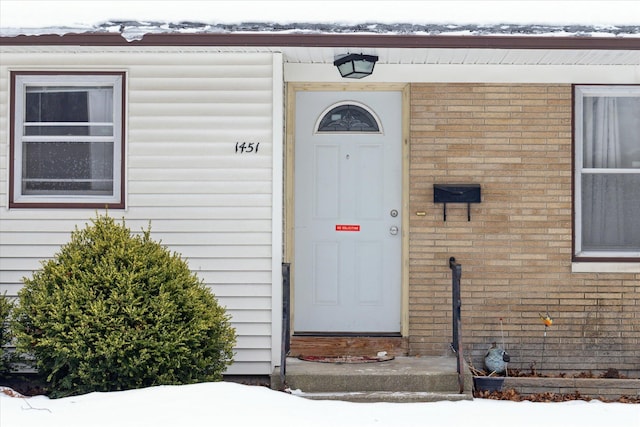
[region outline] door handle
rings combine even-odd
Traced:
[[[391,235],[397,235],[399,230],[397,226],[392,226],[389,231]]]

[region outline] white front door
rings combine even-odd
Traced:
[[[402,240],[401,183],[402,171],[401,92],[357,92],[298,92],[296,100],[295,167],[294,333],[399,333],[401,313],[401,254]]]

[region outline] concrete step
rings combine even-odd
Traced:
[[[276,371],[272,377],[272,388],[289,389],[292,393],[313,399],[324,399],[358,401],[419,402],[467,399],[471,399],[472,381],[470,373],[465,375],[465,393],[460,394],[456,369],[456,359],[452,357],[397,357],[392,360],[373,363],[331,363],[309,362],[293,358],[287,358],[285,385],[279,384],[279,372]]]
[[[412,392],[431,391],[445,392],[458,390],[458,381],[456,373],[402,374],[391,374],[384,372],[378,372],[374,369],[358,369],[358,372],[348,373],[303,373],[287,374],[286,383],[292,389],[298,389],[310,392],[326,392],[341,391],[345,392],[356,391],[408,391]]]
[[[471,392],[462,394],[458,393],[432,392],[404,392],[382,391],[360,392],[335,392],[313,393],[307,393],[292,389],[291,394],[313,400],[335,400],[352,402],[373,403],[379,402],[400,403],[434,402],[446,400],[449,401],[472,400],[472,396]]]

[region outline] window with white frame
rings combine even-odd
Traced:
[[[10,207],[105,207],[124,208],[123,189],[123,125],[124,73],[58,73],[54,74],[19,72],[13,72],[12,77],[12,103],[11,151],[13,162],[10,177]]]
[[[621,86],[579,85],[574,87],[575,177],[574,209],[575,213],[574,246],[576,259],[613,260],[637,260],[640,256],[640,86]]]

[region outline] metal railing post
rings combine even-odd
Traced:
[[[461,278],[461,265],[457,263],[454,257],[450,257],[449,262],[449,266],[452,271],[452,319],[453,341],[451,346],[457,357],[457,369],[459,390],[460,394],[464,392],[464,375],[463,371],[464,367],[464,362],[462,353],[461,332],[461,286],[460,282]]]
[[[281,351],[280,380],[283,387],[285,385],[286,367],[286,359],[290,349],[290,263],[282,263],[282,285],[283,287],[282,292],[283,297],[282,314],[282,330]]]

